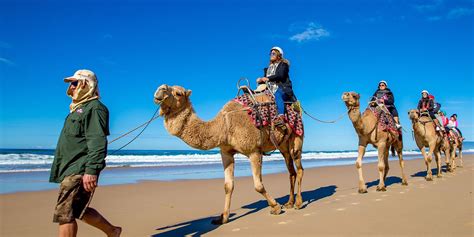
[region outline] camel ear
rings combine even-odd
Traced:
[[[185,95],[186,93],[186,97],[189,97],[191,95],[192,91],[190,90],[186,90]]]
[[[176,90],[175,93],[177,96],[183,96],[184,95],[182,91],[178,90]]]
[[[360,94],[356,93],[356,98],[359,99],[360,99]]]

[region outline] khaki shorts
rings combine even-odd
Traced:
[[[88,192],[83,188],[82,179],[82,175],[75,175],[66,177],[61,183],[60,186],[59,194],[53,217],[53,222],[61,224],[72,223],[76,218],[81,220],[85,211],[88,207],[93,196],[93,192]]]

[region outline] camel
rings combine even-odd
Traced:
[[[218,147],[221,154],[225,178],[224,186],[225,194],[225,201],[224,210],[220,217],[211,223],[216,224],[223,224],[229,221],[231,198],[234,187],[234,154],[239,153],[249,157],[255,190],[265,197],[271,209],[270,213],[276,215],[281,214],[281,206],[266,190],[262,181],[262,153],[275,150],[275,146],[270,139],[270,128],[266,127],[259,129],[253,124],[247,113],[246,107],[234,101],[227,102],[214,119],[206,122],[198,118],[192,106],[190,99],[191,91],[179,86],[160,85],[154,95],[154,102],[160,105],[160,113],[164,118],[164,126],[169,133],[181,139],[191,147],[202,150],[206,150]],[[301,191],[303,172],[301,157],[303,142],[303,137],[293,134],[286,134],[281,130],[275,129],[274,134],[275,141],[279,143],[278,147],[285,160],[286,165],[289,172],[290,186],[290,193],[288,202],[283,207],[300,209],[303,203]],[[295,182],[297,183],[296,203],[294,196]]]
[[[463,141],[458,137],[451,135],[451,139],[449,140],[451,147],[450,145],[450,149],[451,155],[450,153],[451,159],[451,168],[453,171],[457,168],[456,167],[463,167],[462,153]],[[458,158],[460,162],[460,165],[458,166],[456,164],[456,158]],[[458,150],[458,155],[456,155],[456,150]],[[453,133],[452,131],[451,134]]]
[[[379,191],[386,191],[385,180],[389,170],[388,158],[389,152],[389,148],[392,147],[392,155],[395,149],[398,155],[402,178],[402,185],[408,185],[408,183],[404,171],[404,163],[402,154],[403,144],[398,134],[395,134],[390,132],[377,129],[378,124],[376,116],[370,110],[366,110],[362,115],[360,112],[360,95],[355,92],[346,92],[342,94],[342,99],[347,107],[349,117],[352,122],[359,139],[358,154],[356,162],[356,167],[358,171],[359,179],[359,193],[367,193],[367,187],[364,180],[362,170],[362,160],[368,144],[372,144],[378,151],[378,159],[379,183],[376,190]]]
[[[425,164],[427,168],[427,174],[425,178],[428,181],[432,181],[432,173],[430,165],[432,160],[432,155],[434,154],[437,165],[437,176],[438,178],[442,177],[441,160],[441,150],[445,152],[447,166],[449,170],[452,162],[449,158],[450,156],[450,148],[449,141],[443,136],[436,132],[434,121],[430,118],[429,113],[425,116],[420,115],[420,110],[413,109],[408,112],[409,117],[411,120],[414,133],[414,137],[417,145],[421,152],[424,158]],[[429,149],[427,154],[425,148]]]

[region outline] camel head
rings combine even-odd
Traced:
[[[360,96],[358,93],[354,92],[344,92],[342,95],[342,99],[345,103],[347,107],[359,107],[359,102]]]
[[[413,121],[417,121],[420,117],[420,113],[419,110],[415,109],[412,109],[408,111],[409,118]]]
[[[159,86],[154,95],[154,102],[158,105],[160,105],[160,115],[164,115],[164,116],[168,115],[172,113],[178,112],[190,105],[190,101],[189,97],[191,94],[191,90],[187,90],[180,86],[169,86],[165,84]]]

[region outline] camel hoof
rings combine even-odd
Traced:
[[[403,180],[402,183],[403,186],[408,186],[408,182],[405,180]]]
[[[298,204],[298,201],[295,205],[294,209],[297,210],[301,209],[302,208],[302,204],[300,201]]]
[[[432,177],[427,177],[429,176],[425,177],[426,181],[433,181]]]
[[[384,186],[382,187],[377,187],[376,191],[381,191],[385,192],[386,191],[386,187]]]
[[[225,218],[225,220],[222,214],[217,218],[212,220],[211,223],[215,225],[220,225],[224,224],[228,222],[228,218]]]
[[[442,178],[444,176],[440,174],[436,176],[438,177],[436,178]]]
[[[460,165],[456,167],[463,168],[463,165]]]
[[[362,189],[360,189],[357,191],[361,194],[367,193],[368,192],[366,188]]]
[[[282,206],[284,207],[282,208],[289,209],[290,209],[294,207],[294,203],[292,202],[288,202]]]
[[[272,215],[278,215],[282,213],[282,210],[280,205],[278,203],[274,208],[273,206],[270,212]]]

